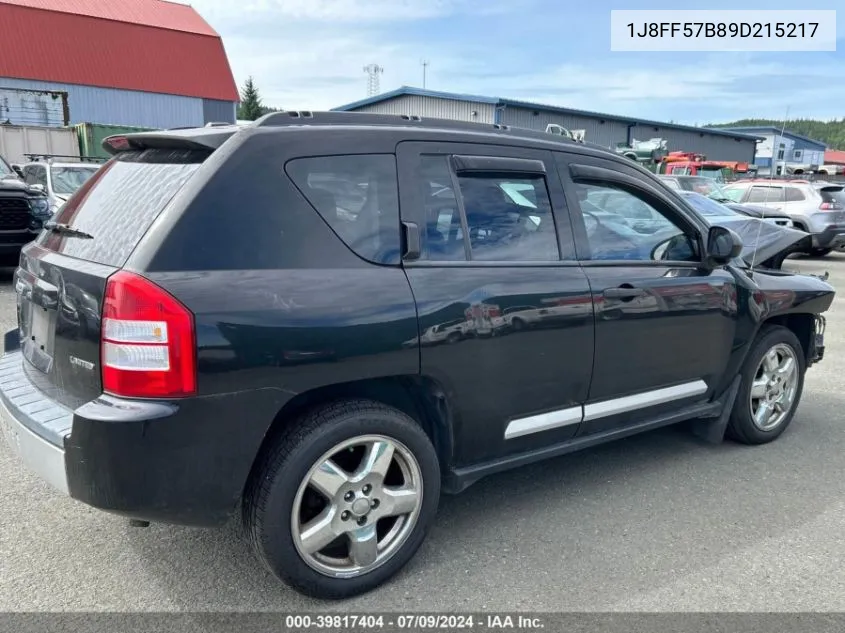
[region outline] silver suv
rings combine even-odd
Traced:
[[[723,188],[727,196],[738,203],[758,205],[780,210],[791,217],[796,227],[806,231],[812,235],[812,244],[811,255],[823,256],[845,244],[845,193],[843,186],[824,182],[813,182],[805,180],[779,180],[754,179],[727,184]]]

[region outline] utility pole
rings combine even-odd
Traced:
[[[367,96],[369,97],[374,96],[380,93],[380,88],[379,75],[384,72],[384,68],[374,63],[370,63],[362,69],[368,74],[367,89]]]
[[[426,86],[426,73],[429,62],[428,60],[421,60],[421,64],[423,68],[423,79],[422,86],[424,90]]]

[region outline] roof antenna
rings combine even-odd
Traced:
[[[772,184],[774,179],[776,150],[775,145],[775,139],[773,139],[772,148],[772,158],[770,164],[769,186],[765,194],[764,203],[768,201],[768,196],[772,189]],[[787,106],[780,135],[777,140],[778,150],[782,141],[789,114],[790,107]],[[758,219],[758,227],[757,234],[755,238],[755,245],[758,244],[763,222],[763,219]],[[752,255],[751,266],[751,273],[753,275],[757,252],[757,248],[756,247]]]

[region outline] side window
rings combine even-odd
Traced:
[[[36,183],[42,185],[46,191],[47,187],[47,181],[46,168],[42,167],[35,167],[35,173]]]
[[[37,178],[36,172],[36,168],[32,166],[28,166],[24,168],[24,179],[26,183],[31,185],[35,184],[39,184]]]
[[[784,192],[782,187],[758,186],[753,186],[746,201],[750,203],[773,202],[780,202],[784,201]]]
[[[802,201],[806,199],[804,195],[801,190],[795,187],[786,187],[785,192],[785,201],[790,202],[798,201]]]
[[[544,176],[520,176],[473,173],[458,176],[460,191],[466,216],[467,231],[473,260],[488,261],[558,261],[560,257],[550,200]]]
[[[738,188],[724,188],[723,191],[724,195],[730,200],[734,202],[740,202],[746,189]]]
[[[679,261],[696,261],[700,259],[696,242],[654,204],[645,198],[609,183],[588,183],[580,182],[575,185],[590,246],[592,260],[623,260],[646,261],[664,260]],[[648,210],[648,219],[639,216],[644,208]]]
[[[397,175],[394,155],[351,155],[303,158],[290,161],[285,168],[290,178],[346,245],[364,259],[382,264],[399,264],[401,255]]]
[[[452,178],[447,155],[422,155],[421,160],[421,167],[418,180],[421,189],[420,193],[425,213],[425,228],[422,232],[422,251],[421,258],[434,261],[465,261],[467,257],[464,236],[458,202],[452,184]]]

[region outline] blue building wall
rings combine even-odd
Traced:
[[[234,123],[236,120],[236,104],[232,102],[209,99],[202,99],[204,123],[213,122],[221,122]]]
[[[63,91],[68,93],[68,105],[71,125],[85,122],[155,128],[202,126],[209,120],[235,122],[235,108],[234,103],[198,98],[68,84],[0,77],[0,87]],[[212,118],[206,120],[206,113],[213,114]]]

